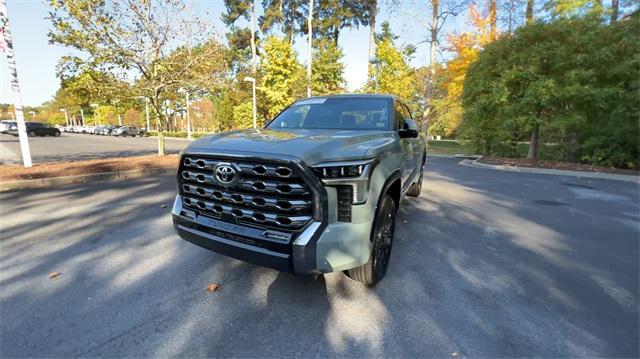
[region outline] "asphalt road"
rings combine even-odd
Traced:
[[[459,166],[453,159],[430,158],[421,198],[405,200],[401,208],[388,276],[371,290],[337,272],[315,279],[279,272],[223,257],[176,238],[169,215],[175,188],[173,176],[71,186],[54,189],[0,193],[0,311],[0,357],[202,357],[206,356],[273,357],[381,356],[386,357],[638,357],[638,317],[640,209],[638,184],[613,181],[503,172]],[[219,292],[204,291],[209,283],[220,284]],[[49,272],[62,272],[58,278],[48,279]]]
[[[120,157],[144,155],[157,153],[157,138],[152,138],[100,136],[64,133],[59,137],[33,137],[29,139],[33,162],[38,163]],[[21,151],[18,137],[0,133],[0,164],[22,163]],[[187,145],[189,141],[183,140],[166,139],[166,153],[177,153]]]

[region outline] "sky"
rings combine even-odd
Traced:
[[[8,0],[7,4],[11,31],[13,36],[19,80],[22,94],[23,105],[36,106],[52,99],[59,86],[59,81],[56,77],[56,66],[61,56],[72,53],[70,49],[57,45],[49,45],[47,34],[50,28],[50,21],[46,18],[48,14],[48,6],[46,0]],[[348,91],[352,91],[361,87],[366,80],[367,72],[369,27],[361,27],[357,29],[343,29],[340,34],[339,42],[344,54],[343,62]],[[411,18],[404,14],[386,7],[383,1],[379,1],[380,10],[377,19],[377,30],[383,21],[388,20],[394,33],[399,35],[398,44],[416,44],[425,40],[425,31]],[[219,18],[224,10],[223,0],[202,0],[194,2],[200,14],[213,24],[222,36],[226,28]],[[11,103],[12,98],[9,83],[6,58],[0,53],[0,103]],[[418,45],[417,52],[411,62],[412,66],[423,66],[428,60],[428,50],[426,42]],[[307,62],[306,37],[298,36],[294,47],[302,64]],[[463,18],[459,17],[448,24],[447,31],[459,31],[465,27]],[[412,10],[416,10],[415,5],[406,3]],[[258,9],[258,16],[262,10]]]

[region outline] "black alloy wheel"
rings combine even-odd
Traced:
[[[396,209],[396,205],[390,194],[384,194],[377,211],[372,230],[371,238],[372,242],[372,251],[368,262],[361,266],[346,271],[346,274],[353,279],[364,283],[369,286],[373,286],[379,282],[385,275],[388,267],[393,241],[395,225]]]

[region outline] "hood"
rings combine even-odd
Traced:
[[[360,160],[373,153],[369,150],[393,144],[395,133],[391,131],[365,130],[298,129],[288,130],[250,129],[248,130],[228,132],[205,137],[191,143],[183,152],[206,152],[249,153],[294,156],[299,158],[309,165],[313,165],[323,162],[350,160]]]

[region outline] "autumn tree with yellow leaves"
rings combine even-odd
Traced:
[[[457,34],[450,34],[447,38],[449,45],[448,50],[454,54],[453,58],[447,63],[445,68],[440,72],[439,85],[444,96],[433,100],[434,112],[430,126],[430,133],[434,135],[441,135],[447,137],[454,137],[462,118],[461,97],[465,78],[469,65],[477,59],[478,55],[487,44],[495,40],[498,34],[492,25],[495,14],[491,11],[485,16],[476,6],[471,5],[469,9],[469,20],[473,30]]]

